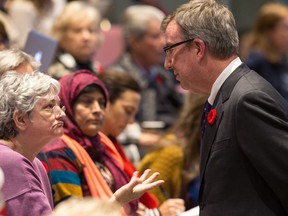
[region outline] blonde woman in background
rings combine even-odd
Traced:
[[[54,78],[59,79],[63,76],[77,70],[86,69],[96,74],[101,68],[99,64],[93,61],[93,58],[96,51],[102,40],[102,35],[100,31],[100,27],[101,17],[99,11],[92,5],[84,1],[72,1],[67,4],[59,17],[55,21],[52,28],[52,36],[59,41],[59,49],[54,62],[47,72]]]

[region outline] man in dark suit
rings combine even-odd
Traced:
[[[208,101],[212,106],[205,123],[201,149],[200,168],[201,183],[200,188],[200,215],[207,216],[239,216],[273,216],[288,215],[288,104],[273,87],[255,72],[249,69],[238,57],[238,51],[239,41],[235,21],[231,12],[224,6],[214,0],[193,0],[179,7],[174,13],[165,18],[161,26],[165,36],[166,46],[164,50],[166,54],[165,67],[172,70],[184,89],[209,95]]]

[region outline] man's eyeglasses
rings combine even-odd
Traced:
[[[194,40],[194,38],[190,38],[192,39],[188,39],[174,44],[167,46],[164,47],[163,50],[165,53],[166,55],[167,53],[170,49],[171,49],[176,47],[180,45]]]

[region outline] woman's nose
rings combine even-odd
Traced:
[[[95,101],[92,106],[92,110],[93,112],[97,112],[101,111],[101,107],[98,101]]]

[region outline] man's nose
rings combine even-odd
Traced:
[[[172,64],[171,59],[166,56],[165,55],[164,66],[166,70],[171,70],[172,68]]]

